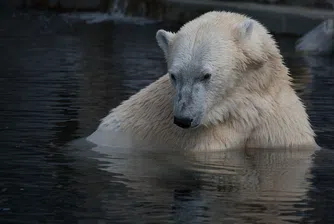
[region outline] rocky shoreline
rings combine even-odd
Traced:
[[[155,5],[160,2],[161,3],[168,2],[168,0],[104,0],[11,0],[6,3],[12,5],[15,7],[28,7],[44,9],[67,10],[83,10],[87,11],[106,10],[115,2],[126,2],[131,5],[134,4],[148,4]],[[296,6],[317,9],[321,9],[334,10],[334,0],[235,0],[230,2],[232,2],[241,4],[246,3],[256,3],[266,5],[289,6],[291,7]],[[214,2],[227,2],[229,1],[223,0],[217,0]],[[178,2],[182,3],[184,0],[179,0]],[[208,1],[197,1],[203,3]]]
[[[295,0],[289,1],[289,3],[282,4],[280,0],[269,0],[276,4],[268,4],[268,0],[264,1],[256,0],[251,2],[242,0],[234,1],[210,0],[200,1],[202,0],[14,0],[9,3],[15,7],[20,8],[29,8],[55,10],[59,12],[84,11],[90,11],[111,12],[116,9],[122,11],[123,14],[129,16],[138,16],[150,18],[183,23],[207,11],[216,10],[228,10],[246,14],[264,23],[272,32],[289,34],[302,35],[311,30],[325,20],[330,19],[334,19],[334,10],[330,8],[330,4],[326,1],[312,1],[308,0],[302,1]],[[310,7],[300,6],[303,5]],[[323,2],[323,4],[318,3]]]
[[[76,12],[84,11],[109,13],[111,14],[116,13],[131,17],[140,17],[171,22],[184,23],[208,11],[217,10],[223,10],[232,11],[248,15],[264,24],[273,33],[301,36],[305,35],[297,45],[296,50],[301,51],[328,52],[333,51],[334,22],[334,0],[252,0],[238,0],[234,1],[214,0],[114,0],[13,0],[6,3],[17,8],[30,8],[60,12]]]

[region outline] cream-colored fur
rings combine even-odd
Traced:
[[[164,51],[169,72],[112,110],[110,114],[103,119],[97,131],[110,130],[116,130],[132,134],[138,138],[182,149],[212,151],[238,147],[303,147],[307,146],[316,147],[313,131],[302,103],[291,86],[289,71],[283,63],[281,54],[270,34],[260,23],[243,15],[229,12],[209,12],[187,23],[176,33],[160,31],[168,43],[167,48],[158,40],[160,46]],[[170,80],[170,72],[180,68],[189,70],[203,64],[205,59],[207,68],[214,73],[212,80],[212,88],[208,90],[206,101],[206,110],[200,126],[194,129],[183,129],[173,124],[173,98],[176,91]]]

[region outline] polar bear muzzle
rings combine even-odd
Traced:
[[[205,84],[194,80],[190,77],[181,81],[181,77],[177,77],[178,81],[175,80],[173,85],[176,91],[174,97],[173,107],[174,123],[180,127],[185,129],[198,127],[201,123],[202,119],[204,115],[207,102],[206,101],[206,92]]]

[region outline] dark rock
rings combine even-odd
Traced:
[[[1,6],[10,6],[18,8],[23,6],[24,4],[24,0],[12,0],[8,1],[2,1]]]
[[[59,6],[64,9],[75,9],[76,5],[76,0],[59,0]]]
[[[59,0],[48,0],[48,5],[49,7],[54,8],[58,6]]]
[[[24,2],[26,7],[44,8],[47,8],[48,6],[48,0],[25,0]]]
[[[76,1],[76,9],[88,9],[92,10],[95,9],[99,9],[100,4],[100,0],[79,0],[81,1]]]

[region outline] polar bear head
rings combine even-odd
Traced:
[[[255,20],[240,14],[228,12],[208,12],[184,25],[177,33],[161,30],[156,33],[156,39],[165,56],[171,83],[175,90],[173,106],[174,123],[183,128],[194,128],[202,124],[206,126],[223,120],[230,112],[227,103],[227,99],[235,98],[238,89],[258,91],[268,85],[274,74],[269,74],[268,69],[273,67],[273,63],[282,63],[280,54],[273,39],[264,26]],[[264,66],[268,70],[263,70]]]

